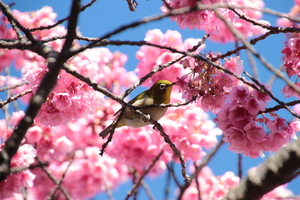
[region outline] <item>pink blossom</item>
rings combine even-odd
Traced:
[[[201,10],[189,13],[187,13],[170,17],[171,20],[176,21],[181,29],[187,28],[192,29],[205,30],[205,32],[210,33],[212,40],[225,43],[226,42],[235,40],[235,38],[231,32],[221,19],[212,11],[208,10]],[[266,31],[260,27],[254,25],[242,19],[230,10],[225,8],[217,10],[238,30],[246,37],[251,37],[257,35],[262,34]],[[200,4],[207,5],[218,3],[229,3],[233,6],[238,5],[238,6],[253,7],[259,9],[264,7],[264,4],[262,0],[248,1],[250,0],[214,0],[216,1],[203,0]],[[196,5],[197,1],[195,0],[190,1],[186,0],[181,1],[177,0],[169,0],[165,2],[167,2],[169,6],[175,9],[187,7],[192,7]],[[245,15],[253,20],[259,20],[262,16],[261,12],[253,10],[247,9],[237,10],[240,14]],[[167,13],[170,11],[164,4],[161,8],[162,12]]]
[[[247,87],[239,86],[235,87],[233,89],[227,97],[227,98],[229,102],[235,102],[233,101],[240,102],[244,102],[247,98],[248,100],[249,95],[249,91]]]
[[[52,101],[56,103],[54,104],[56,109],[62,111],[66,109],[70,109],[69,108],[72,104],[71,100],[68,93],[58,93],[53,96],[53,100]]]
[[[235,105],[237,106],[233,106],[229,111],[229,115],[228,116],[229,120],[236,121],[243,120],[244,118],[248,118],[249,114],[248,110],[244,106],[240,105]]]
[[[94,113],[98,107],[100,107],[103,102],[103,95],[100,93],[95,91],[86,84],[67,73],[61,70],[57,85],[49,96],[46,103],[42,107],[38,115],[39,120],[46,125],[56,126],[62,123],[65,123],[70,120],[76,120],[85,115]],[[69,64],[72,68],[89,77],[95,79],[94,81],[98,81],[106,87],[113,90],[116,94],[120,93],[122,89],[120,85],[129,87],[137,78],[133,73],[128,73],[124,68],[125,57],[120,53],[113,54],[108,51],[106,51],[99,49],[92,49],[96,52],[101,53],[106,53],[106,55],[100,55],[105,60],[100,60],[97,58],[91,57],[96,62],[89,63],[85,60],[89,57],[84,53],[79,55],[73,60]],[[27,68],[27,71],[24,70],[25,77],[31,84],[34,91],[37,88],[44,74],[43,68],[38,67],[36,68]],[[118,84],[110,80],[116,80],[116,77],[123,77]],[[108,75],[106,76],[97,76],[97,74]],[[94,56],[90,51],[90,55]],[[37,77],[34,79],[30,78],[32,77]]]
[[[10,118],[9,122],[10,124],[11,125],[15,127],[19,124],[20,121],[25,115],[24,111],[21,111],[17,112],[13,112],[11,117]]]
[[[260,126],[255,124],[250,123],[246,125],[244,129],[246,133],[247,138],[250,140],[256,142],[254,143],[259,143],[264,141],[265,139],[266,141],[266,137],[264,129]]]
[[[289,142],[291,138],[289,136],[287,132],[282,130],[279,130],[275,132],[272,132],[269,136],[272,146],[271,145],[271,150],[275,152],[277,151],[288,142]]]
[[[189,100],[193,97],[197,97],[202,106],[206,110],[211,110],[214,114],[218,112],[224,103],[226,97],[231,89],[235,86],[240,84],[237,79],[213,67],[202,61],[195,60],[194,58],[187,58],[180,63],[184,66],[183,67],[190,70],[190,72],[178,78],[179,82],[180,90],[183,91],[183,99]],[[243,68],[242,63],[239,57],[234,57],[236,58],[231,58],[227,61],[225,61],[224,66],[236,73],[241,73]],[[208,56],[212,58],[216,56],[211,53]],[[221,64],[219,61],[216,62]]]
[[[295,24],[291,21],[285,18],[279,18],[278,20],[277,18],[276,24],[281,27],[293,27],[294,25]]]
[[[186,191],[183,196],[183,200],[195,200],[199,199],[199,189],[200,191],[201,199],[206,199],[215,200],[224,198],[227,193],[231,189],[235,188],[240,182],[240,178],[236,176],[233,172],[229,171],[225,172],[223,175],[215,176],[207,166],[202,169],[197,178],[200,186],[202,187],[198,188],[194,181]],[[286,188],[286,185],[283,185],[276,188],[262,197],[261,200],[269,200],[282,199],[282,198],[286,199],[290,199],[293,195],[291,191]],[[194,169],[190,170],[193,171]]]
[[[33,175],[29,170],[24,170],[19,172],[11,174],[11,175],[7,177],[5,181],[0,182],[0,198],[3,199],[10,197],[15,193],[21,193],[20,188],[23,187],[32,187],[33,185],[33,181],[35,177],[34,173]],[[20,146],[17,152],[13,157],[11,161],[11,167],[27,167],[34,162],[34,159],[36,155],[36,151],[32,146],[28,144],[25,144]]]
[[[193,97],[197,97],[199,92],[197,89],[187,89],[189,90],[185,90],[182,96],[183,98],[187,100],[191,100]]]
[[[244,70],[243,61],[239,58],[241,57],[237,56],[235,57],[231,57],[227,60],[225,61],[224,66],[225,68],[238,75],[240,75]]]
[[[69,140],[66,136],[61,136],[63,137],[58,138],[54,143],[55,148],[59,151],[62,152],[71,152],[71,151],[73,148],[73,142]]]
[[[109,157],[105,154],[103,157],[99,156],[99,147],[89,147],[84,150],[79,150],[75,151],[75,155],[74,160],[72,164],[66,174],[63,183],[64,187],[69,193],[72,198],[85,199],[94,197],[100,191],[105,191],[106,187],[113,188],[118,184],[124,181],[128,176],[128,171],[126,167],[115,159]],[[42,173],[42,171],[37,171],[38,176],[35,181],[35,185],[40,187],[35,187],[31,190],[38,199],[44,199],[49,196],[48,189],[54,189],[54,185],[49,178],[45,177],[45,173]],[[66,161],[61,163],[52,162],[48,168],[48,169],[52,174],[55,177],[59,180],[65,172],[66,169],[70,162]],[[74,184],[75,181],[78,184]],[[82,188],[86,188],[83,191]]]
[[[261,105],[260,102],[261,101],[259,101],[255,98],[250,98],[247,100],[246,107],[247,108],[249,113],[252,115],[254,115],[254,116],[258,114],[258,112],[263,110],[265,109],[264,105]]]
[[[267,93],[258,91],[256,90],[252,90],[251,92],[253,96],[257,99],[262,107],[264,107],[268,104],[266,103],[269,102],[272,100],[270,96]],[[268,86],[267,89],[269,89]]]
[[[142,46],[136,54],[137,59],[140,61],[136,70],[135,70],[139,77],[143,77],[152,70],[156,68],[160,65],[163,65],[173,60],[179,58],[180,54],[171,53],[171,52],[167,50],[149,46]],[[175,49],[185,51],[194,46],[199,42],[199,39],[188,39],[182,42],[182,38],[179,32],[168,30],[164,35],[158,28],[153,30],[149,30],[146,34],[145,41],[163,46],[171,47]],[[182,68],[181,64],[176,63],[166,68],[162,71],[157,73],[145,82],[145,85],[149,86],[158,80],[166,79],[172,81],[172,82],[176,81],[176,77],[181,77],[185,73],[185,69]],[[195,51],[198,52],[206,46],[203,45]]]
[[[231,150],[238,153],[243,153],[248,156],[253,157],[262,156],[264,151],[274,151],[284,146],[291,138],[296,138],[296,133],[299,129],[299,120],[294,120],[291,122],[287,122],[287,120],[279,117],[275,114],[272,115],[271,119],[266,116],[259,118],[259,112],[265,109],[266,104],[271,99],[265,94],[244,86],[235,86],[227,96],[226,100],[217,114],[217,118],[214,120],[218,123],[218,127],[223,131],[224,141],[230,143],[229,148]],[[268,131],[264,129],[263,123],[266,123]]]
[[[26,134],[26,138],[27,142],[31,144],[35,144],[35,143],[39,142],[42,137],[42,135],[43,129],[41,127],[37,126],[32,126],[34,127],[30,127],[27,132]]]
[[[201,199],[208,199],[215,200],[220,199],[226,195],[229,190],[237,186],[240,181],[240,179],[236,176],[235,176],[233,172],[227,172],[223,175],[219,176],[215,176],[208,167],[204,167],[200,173],[197,178],[200,185],[201,185],[200,190]],[[185,199],[194,200],[199,199],[198,194],[199,192],[195,183],[196,182],[192,182],[191,186],[188,188],[184,194],[183,199]]]

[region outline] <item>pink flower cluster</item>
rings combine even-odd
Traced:
[[[42,124],[47,125],[56,126],[62,123],[66,123],[68,121],[76,120],[83,116],[94,112],[96,108],[102,104],[103,100],[103,95],[95,91],[90,87],[88,85],[69,74],[64,71],[61,71],[58,80],[58,82],[55,87],[51,92],[46,102],[42,106],[37,118]],[[47,71],[47,67],[43,65],[39,67],[33,67],[27,70],[24,74],[24,80],[28,81],[33,91],[36,91],[44,75]],[[97,70],[97,66],[84,61],[72,66],[76,71],[88,70],[94,66]]]
[[[199,99],[203,109],[208,110],[215,112],[219,111],[224,102],[227,94],[228,94],[232,87],[239,84],[239,80],[230,75],[227,74],[220,70],[218,70],[214,67],[209,65],[204,61],[196,60],[193,58],[187,58],[181,62],[184,68],[190,69],[190,73],[179,78],[177,78],[178,82],[176,85],[180,87],[180,88],[183,93],[183,98],[187,100],[187,101],[195,97]],[[223,67],[226,69],[238,75],[242,74],[243,68],[243,61],[238,57],[232,57],[225,61]],[[216,56],[210,53],[209,52],[208,57],[213,58]],[[217,64],[221,64],[218,60]]]
[[[127,176],[127,167],[117,162],[115,158],[104,156],[102,159],[99,155],[99,149],[104,141],[97,135],[100,131],[99,127],[104,121],[94,120],[98,118],[93,113],[105,115],[106,111],[112,108],[111,104],[102,105],[103,101],[103,95],[95,91],[86,84],[62,70],[58,78],[58,82],[40,111],[34,125],[29,128],[24,141],[29,151],[32,143],[36,148],[36,155],[44,162],[50,163],[48,170],[59,180],[67,167],[68,161],[72,158],[72,154],[75,152],[74,162],[71,166],[62,184],[70,191],[72,197],[82,199],[92,197],[100,190],[104,191],[106,187],[112,188],[124,180]],[[95,48],[84,52],[71,59],[68,64],[72,69],[89,78],[116,94],[120,93],[137,81],[137,76],[132,72],[127,72],[124,66],[128,56],[119,52],[113,53],[106,48]],[[10,58],[2,64],[9,65],[13,59],[17,68],[22,68],[23,79],[30,84],[14,91],[18,93],[30,87],[34,93],[48,70],[43,58],[29,51],[15,51],[1,52],[1,59],[5,57]],[[38,199],[44,199],[50,194],[51,188],[54,189],[54,185],[41,169],[34,170],[34,175],[27,171],[15,174],[8,179],[4,189],[5,198],[11,196],[13,192],[19,191],[20,187],[32,186],[34,177],[37,176],[34,188],[29,189],[29,196]],[[53,24],[56,15],[49,6],[35,12],[25,13],[14,11],[15,15],[25,27],[32,28]],[[58,26],[53,29],[33,32],[34,36],[41,40],[57,36],[65,35],[65,28]],[[0,85],[13,85],[19,83],[20,79],[1,77]],[[10,120],[11,126],[17,126],[19,120],[25,113],[14,113]],[[1,147],[8,137],[7,126],[3,123],[1,127]],[[56,50],[60,49],[63,43],[62,39],[47,43]],[[15,37],[10,35],[13,31],[1,23],[0,29],[5,29],[6,39],[11,39]],[[74,190],[74,177],[78,177],[78,187]],[[45,125],[57,126],[53,128]],[[81,189],[84,184],[85,191]],[[29,156],[24,153],[23,157]],[[100,110],[104,112],[95,112]]]
[[[63,180],[62,185],[73,199],[86,199],[94,197],[97,193],[105,191],[108,188],[112,188],[126,180],[128,171],[128,168],[124,165],[120,163],[115,159],[104,155],[103,157],[99,156],[99,147],[88,147],[83,150],[76,150],[72,165],[68,168],[71,160],[67,160],[63,162],[56,162],[52,159],[50,166],[47,168],[56,179],[60,180],[65,173],[65,177]],[[45,173],[39,169],[33,170],[37,176],[34,182],[35,187],[30,190],[30,193],[37,199],[46,199],[56,186],[53,183]],[[54,195],[59,199],[66,199],[60,191]]]
[[[103,95],[89,87],[88,85],[69,74],[64,71],[61,71],[56,85],[50,94],[45,104],[43,104],[38,116],[39,121],[45,125],[55,126],[70,121],[74,121],[88,114],[93,114],[103,102]],[[96,82],[110,90],[116,94],[120,94],[123,88],[124,87],[128,87],[138,79],[135,74],[131,72],[127,72],[124,66],[127,59],[125,55],[118,52],[116,53],[111,53],[107,48],[98,48],[96,49],[89,50],[79,55],[70,62],[69,66],[74,70]],[[24,70],[23,69],[24,79],[29,82],[31,88],[35,91],[39,85],[44,75],[47,71],[45,64],[40,66],[31,65],[33,66]]]
[[[12,174],[7,177],[4,181],[0,182],[0,199],[5,199],[10,197],[13,195],[20,194],[21,192],[20,188],[24,188],[26,187],[31,188],[33,185],[33,180],[35,179],[36,175],[35,175],[27,169],[28,170],[24,169],[20,171]],[[19,148],[17,152],[13,157],[11,161],[11,168],[20,169],[27,167],[34,163],[34,159],[36,155],[36,151],[31,145],[27,144],[22,144]],[[4,137],[1,134],[0,137]],[[0,151],[2,151],[2,148],[0,148]]]
[[[203,158],[206,154],[203,149],[204,148],[207,150],[213,147],[217,144],[217,140],[216,136],[221,134],[219,129],[215,128],[214,124],[209,118],[208,114],[204,112],[200,105],[193,103],[187,104],[189,105],[178,107],[173,107],[169,108],[163,119],[164,119],[163,124],[164,129],[168,134],[173,142],[179,149],[186,160],[199,160]],[[172,95],[171,103],[184,102],[179,93]],[[169,148],[170,155],[172,153]]]
[[[236,39],[224,22],[218,17],[214,11],[208,10],[200,10],[195,12],[187,13],[170,17],[172,20],[177,22],[181,29],[185,28],[203,30],[211,35],[210,39],[215,41],[224,43],[226,42],[235,41]],[[231,10],[223,8],[219,8],[218,10],[231,24],[247,38],[257,35],[263,34],[266,31],[262,28],[242,19],[238,16]],[[221,4],[230,4],[232,7],[237,6],[242,6],[246,7],[259,9],[264,7],[264,4],[262,0],[221,0],[202,0],[200,4],[206,5]],[[166,1],[171,8],[176,9],[195,6],[198,0],[168,0]],[[236,9],[240,14],[245,15],[253,20],[259,20],[262,16],[261,11],[256,11],[249,9]],[[164,5],[160,8],[164,13],[168,13],[169,9]]]
[[[137,67],[135,71],[138,73],[139,78],[144,76],[152,70],[156,68],[160,65],[165,64],[180,57],[180,54],[176,54],[169,51],[165,49],[162,49],[145,45],[146,46],[142,46],[136,54],[137,59],[140,60]],[[150,43],[162,46],[170,47],[182,51],[186,51],[193,48],[201,40],[189,38],[182,42],[182,38],[180,32],[168,30],[164,35],[159,29],[154,29],[147,32],[144,40]],[[165,79],[169,80],[173,82],[176,81],[176,77],[186,73],[180,64],[176,63],[155,74],[144,83],[148,86],[150,86],[156,81]],[[196,52],[198,52],[203,49],[206,45],[203,45],[198,48]]]
[[[23,26],[29,29],[34,28],[43,27],[41,26],[47,27],[47,26],[55,24],[55,22],[57,15],[58,14],[54,13],[52,7],[46,6],[45,6],[38,10],[30,12],[21,12],[17,10],[14,10],[13,13],[16,18],[21,24]],[[36,39],[40,40],[44,40],[55,37],[61,36],[66,34],[66,30],[64,26],[63,25],[60,25],[56,26],[50,30],[49,29],[39,30],[32,32],[32,33]],[[56,50],[60,50],[64,41],[65,40],[56,40],[46,43],[46,44],[51,46]],[[21,62],[16,66],[20,67]],[[23,61],[28,62],[26,59]]]
[[[300,55],[299,57],[300,49],[299,51],[300,45],[300,37],[299,33],[287,33],[286,36],[287,36],[287,40],[285,44],[285,46],[282,50],[284,64],[283,65],[283,69],[289,77],[297,76],[297,79],[300,75]],[[277,24],[280,26],[285,27],[299,27],[299,24],[295,22],[289,20],[285,18],[281,18],[277,20]],[[283,88],[282,92],[285,96],[286,97],[290,97],[294,96],[298,98],[299,99],[300,97],[298,93],[289,86],[287,85]],[[300,13],[300,6],[299,1],[295,1],[295,5],[294,6],[288,14],[290,16],[294,16],[298,17]],[[300,84],[296,82],[296,85],[300,86]]]
[[[284,63],[283,67],[285,71],[289,77],[295,76],[295,75],[299,77],[300,73],[300,59],[299,55],[300,51],[300,39],[299,34],[294,34],[293,37],[288,40],[287,44],[282,51],[282,54],[284,54]]]
[[[21,24],[28,29],[35,28],[42,26],[48,26],[54,24],[57,14],[53,12],[52,7],[46,6],[41,9],[34,12],[21,12],[17,10],[14,10],[13,13],[16,18]],[[18,69],[29,66],[34,65],[31,61],[37,61],[42,62],[38,65],[43,65],[45,61],[39,56],[29,51],[10,50],[2,49],[0,51],[1,64],[0,62],[0,71],[5,67],[7,67],[11,65],[14,60],[14,66]],[[36,39],[45,40],[52,37],[61,36],[66,34],[66,30],[63,25],[58,25],[50,30],[46,29],[32,32],[33,35]],[[17,37],[15,31],[10,27],[7,19],[3,16],[1,11],[0,13],[0,18],[2,23],[0,25],[0,33],[1,38],[8,39],[16,39]],[[55,40],[44,44],[52,46],[55,50],[59,50],[62,46],[64,40]]]
[[[202,200],[203,199],[215,200],[222,199],[226,195],[228,191],[235,188],[240,182],[240,178],[234,175],[234,173],[230,171],[226,172],[224,175],[216,176],[213,173],[210,168],[206,166],[201,171],[197,178],[199,183],[200,188],[197,189],[197,186],[194,181],[186,191],[183,196],[183,200],[198,200],[200,195]],[[276,188],[262,197],[261,200],[274,200],[279,199],[292,200],[293,195],[292,191],[288,190],[285,184]],[[198,193],[200,189],[200,194]]]
[[[129,178],[130,170],[134,169],[141,173],[150,165],[155,157],[164,149],[162,156],[150,173],[154,176],[164,171],[168,162],[178,159],[158,131],[149,126],[137,129],[125,127],[116,130],[112,141],[106,149],[103,157],[99,157],[99,150],[104,141],[97,134],[112,122],[114,118],[113,114],[119,109],[119,105],[110,99],[104,100],[102,95],[68,73],[61,71],[58,78],[58,82],[40,111],[34,124],[30,127],[18,152],[12,160],[12,167],[26,167],[33,163],[36,155],[41,161],[51,164],[46,168],[58,181],[65,175],[62,185],[70,194],[72,198],[81,199],[91,198],[101,191],[114,187]],[[178,85],[183,92],[183,99],[189,100],[196,95],[199,102],[176,108],[170,108],[160,121],[164,129],[186,160],[201,160],[205,153],[204,149],[212,148],[217,142],[216,135],[220,134],[203,110],[221,111],[217,114],[217,121],[224,134],[224,140],[230,143],[230,147],[233,151],[256,157],[263,151],[276,151],[292,138],[299,128],[297,119],[290,123],[274,114],[272,119],[265,117],[257,119],[257,114],[265,108],[268,96],[243,86],[238,80],[220,70],[192,58],[187,58],[180,63],[176,63],[156,74],[145,82],[149,86],[158,80],[165,79],[172,81],[178,80]],[[127,72],[124,66],[127,60],[127,56],[119,52],[113,53],[106,48],[94,48],[86,51],[69,60],[68,64],[72,69],[89,78],[117,95],[137,81],[137,76],[132,72]],[[27,170],[13,174],[0,184],[0,198],[6,198],[18,192],[21,187],[29,187],[29,196],[33,199],[46,199],[56,186],[40,168],[31,171]],[[30,84],[21,89],[30,88],[35,92],[48,69],[43,58],[30,51],[0,50],[0,69],[11,64],[14,59],[16,68],[22,68],[23,78]],[[224,42],[235,39],[212,11],[199,11],[194,13],[172,17],[183,27],[204,29],[213,34],[212,39]],[[198,179],[201,184],[201,191],[206,199],[219,199],[231,188],[237,185],[240,180],[230,172],[216,178],[208,168],[204,168]],[[137,68],[138,77],[142,77],[157,67],[181,56],[164,49],[148,46],[142,46],[136,55],[140,61]],[[162,32],[156,29],[148,31],[145,40],[150,43],[183,51],[193,48],[200,40],[190,38],[183,42],[180,33],[173,31]],[[25,13],[14,11],[16,17],[27,29],[54,24],[56,15],[49,6],[35,12]],[[251,25],[235,17],[231,10],[219,9],[247,38],[254,29]],[[33,31],[34,37],[42,40],[66,34],[64,26],[57,26],[53,29]],[[243,64],[239,57],[232,57],[224,62],[223,67],[239,76],[243,70]],[[0,28],[1,38],[9,39],[16,38],[13,30],[7,27],[8,23],[4,17]],[[0,133],[1,145],[11,134],[2,120],[0,124]],[[264,7],[262,1],[243,1],[231,1],[231,3],[252,7],[256,3],[258,8]],[[173,8],[195,5],[195,1],[168,1]],[[62,46],[63,40],[55,40],[45,43],[58,51]],[[10,120],[11,126],[16,126],[24,113],[14,113]],[[185,197],[192,200],[196,196],[197,188],[189,187]],[[260,19],[260,12],[243,10],[246,15],[254,19]],[[15,79],[8,80],[0,76],[0,84],[14,85],[20,81]],[[174,89],[171,102],[176,103],[184,101]],[[268,135],[258,123],[267,123]],[[63,193],[57,192],[55,198],[64,199]],[[217,3],[217,0],[212,1],[204,0],[203,4]],[[209,53],[208,57],[212,59],[216,56]],[[196,20],[195,24],[189,25],[192,19]],[[203,44],[196,52],[204,49]],[[73,161],[67,171],[71,158]],[[217,30],[223,34],[214,34]],[[256,34],[261,33],[261,29],[257,30]],[[227,0],[219,0],[225,4]],[[23,90],[20,89],[14,92],[18,93]]]
[[[237,153],[243,153],[248,156],[253,157],[263,156],[263,151],[277,151],[292,139],[296,137],[296,132],[300,130],[299,124],[299,120],[295,119],[294,121],[290,122],[272,113],[271,112],[270,117],[263,115],[262,118],[258,118],[260,111],[264,111],[267,103],[271,98],[267,95],[245,86],[236,86],[226,98],[226,102],[222,107],[221,111],[217,113],[217,117],[216,120],[220,129],[222,129],[224,137],[224,141],[230,143],[229,149]],[[269,130],[267,132],[263,127],[264,123]]]
[[[200,191],[201,199],[205,199],[216,200],[220,199],[225,196],[227,192],[231,189],[232,189],[238,185],[240,181],[239,177],[235,176],[233,172],[226,172],[224,175],[220,176],[214,176],[213,172],[211,171],[209,167],[204,167],[201,171],[197,178],[200,186]],[[199,192],[197,188],[197,185],[193,182],[189,188],[188,188],[183,197],[183,199],[187,199],[194,200],[199,199],[198,195]]]
[[[15,33],[11,27],[9,29],[8,26],[9,22],[6,17],[5,18],[0,10],[0,38],[5,39],[9,39],[16,38],[16,34]],[[14,53],[17,52],[16,50],[0,49],[0,57],[1,61],[0,66],[0,70],[1,72],[3,68],[6,67],[10,66],[11,63],[14,58]]]
[[[70,193],[71,197],[82,199],[90,198],[96,195],[97,192],[104,191],[107,187],[112,188],[124,181],[128,176],[128,167],[107,154],[103,157],[99,156],[99,149],[104,141],[98,135],[99,131],[95,132],[94,127],[99,126],[94,124],[92,115],[90,118],[82,118],[75,123],[71,122],[53,128],[44,126],[36,120],[33,126],[27,131],[24,143],[14,157],[12,163],[12,167],[25,167],[33,163],[35,156],[38,156],[41,161],[49,164],[47,169],[58,181],[64,175],[71,158],[73,161],[65,176],[63,183],[63,187]],[[20,193],[19,188],[24,187],[28,187],[29,195],[34,199],[44,199],[48,197],[55,186],[46,174],[40,169],[25,170],[8,177],[5,182],[0,182],[0,197],[5,194],[5,198]],[[12,133],[7,131],[5,121],[1,119],[0,123],[1,137],[5,141]],[[24,116],[23,112],[14,113],[10,121],[10,125],[17,125],[19,120]],[[65,199],[63,195],[59,193],[59,199]],[[74,181],[78,182],[75,188]],[[31,146],[36,146],[36,150]],[[1,192],[2,187],[5,192]],[[82,190],[83,186],[86,190]]]
[[[218,70],[214,67],[209,65],[203,61],[199,61],[192,58],[188,58],[180,62],[184,68],[189,69],[191,72],[178,79],[177,84],[183,93],[183,98],[189,100],[193,97],[197,97],[199,102],[205,110],[209,110],[217,113],[217,118],[214,120],[218,123],[218,127],[223,131],[224,141],[230,143],[229,149],[238,153],[243,153],[248,156],[255,157],[262,156],[264,151],[276,151],[289,142],[291,138],[295,138],[296,133],[299,129],[299,120],[295,119],[294,121],[290,122],[272,113],[270,117],[263,115],[263,118],[258,118],[259,112],[264,111],[268,101],[271,100],[269,96],[244,85],[237,79],[232,76],[225,73],[221,70]],[[243,70],[243,64],[239,57],[232,57],[224,62],[223,67],[236,75],[240,75]],[[215,56],[210,53],[206,56],[212,60]],[[263,126],[258,124],[266,124],[269,131],[264,130]],[[219,60],[217,64],[221,64]]]
[[[55,126],[70,121],[74,121],[88,114],[93,114],[96,110],[103,102],[103,95],[95,91],[86,84],[62,70],[58,78],[58,82],[55,88],[51,93],[39,113],[38,118],[41,123],[45,125]],[[98,82],[101,86],[105,87],[118,95],[122,91],[123,87],[128,87],[138,79],[133,72],[127,72],[124,66],[127,59],[126,55],[118,52],[112,54],[107,48],[99,48],[85,51],[68,62],[69,66],[83,75],[88,77],[94,81]],[[9,64],[14,59],[16,68],[22,68],[23,79],[30,84],[19,89],[17,92],[30,88],[35,92],[44,76],[48,71],[44,59],[36,54],[29,51],[6,51],[1,56],[5,56],[9,58],[7,62],[1,62]],[[30,28],[34,28],[55,23],[56,15],[50,7],[45,7],[35,12],[27,12],[23,13],[15,10],[14,14],[23,26]],[[35,37],[42,40],[58,36],[65,35],[66,31],[64,27],[60,25],[50,30],[40,30],[32,32]],[[58,51],[62,46],[63,40],[55,40],[46,44]],[[5,37],[16,37],[8,33],[14,32],[11,28],[5,31]],[[7,28],[4,22],[2,29]]]

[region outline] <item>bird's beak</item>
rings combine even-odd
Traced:
[[[172,84],[171,82],[171,86],[175,85],[177,82],[173,82]]]

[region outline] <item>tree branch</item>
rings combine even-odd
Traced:
[[[251,170],[248,172],[248,176],[234,189],[230,190],[227,194],[222,200],[257,200],[261,198],[265,194],[269,192],[277,187],[290,181],[291,181],[291,177],[294,177],[294,175],[300,168],[300,139],[297,140],[289,144],[288,144],[286,148],[282,149],[277,153],[268,158],[265,163],[261,164],[257,169]]]

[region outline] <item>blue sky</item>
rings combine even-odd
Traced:
[[[161,13],[159,9],[161,5],[161,1],[153,0],[138,0],[138,6],[135,12],[129,11],[126,0],[119,0],[117,1],[111,0],[109,1],[98,1],[91,7],[81,14],[79,20],[79,29],[83,36],[90,37],[98,37],[117,28],[121,25],[127,24],[148,16]],[[204,31],[192,30],[180,30],[176,23],[172,22],[168,18],[163,20],[146,24],[134,29],[130,29],[110,39],[122,39],[139,41],[144,39],[146,31],[157,28],[164,32],[169,29],[172,30],[177,30],[182,34],[183,40],[191,37],[196,38],[200,38],[204,35]],[[13,0],[16,4],[13,8],[22,11],[30,11],[39,9],[45,5],[51,6],[58,15],[58,19],[66,17],[69,13],[71,0]],[[281,65],[282,61],[281,49],[283,48],[284,34],[272,36],[254,46],[257,50],[277,68]],[[227,171],[232,171],[237,172],[237,155],[227,150],[228,145],[224,145],[217,155],[213,158],[209,166],[211,167],[216,175],[220,175]],[[121,47],[117,46],[109,46],[110,51],[120,51],[128,55],[128,61],[125,66],[129,70],[133,70],[138,62],[135,56],[138,47],[125,46]],[[293,4],[292,0],[283,1],[281,0],[265,0],[266,7],[283,12],[288,12]],[[219,52],[223,53],[234,48],[234,43],[224,44],[207,41],[205,51]],[[164,174],[157,183],[150,178],[146,180],[150,182],[151,191],[154,192],[157,199],[162,199],[163,191],[161,187],[164,187]],[[264,160],[261,158],[252,159],[247,157],[243,157],[243,175],[251,167],[255,166]],[[257,60],[256,63],[259,68],[259,74],[263,83],[267,82],[271,75]],[[116,199],[124,198],[128,189],[130,188],[130,184],[126,184],[117,189],[114,195]],[[300,195],[300,181],[299,178],[288,185],[296,195]],[[271,22],[272,25],[275,25],[276,18],[269,15],[265,15],[264,19]],[[273,91],[280,99],[282,97],[281,90]],[[278,86],[282,89],[282,81],[277,80],[274,87]],[[283,111],[282,113],[287,119],[291,119],[291,115],[287,115]],[[8,0],[4,0],[4,3],[10,3],[13,1]],[[84,0],[83,5],[89,1]],[[180,174],[180,168],[176,171]],[[138,89],[133,95],[139,92]],[[247,58],[243,61],[247,63]],[[100,195],[99,198],[104,196],[106,195]]]

